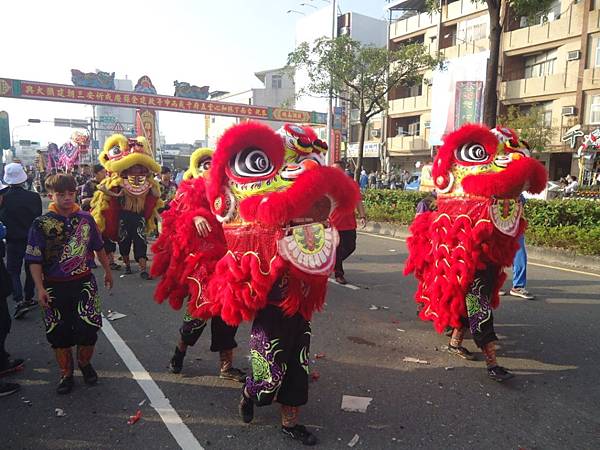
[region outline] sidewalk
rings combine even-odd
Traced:
[[[600,257],[596,256],[578,255],[572,251],[526,245],[527,249],[528,259],[534,262],[571,268],[585,269],[600,273]],[[409,235],[408,226],[384,222],[368,222],[366,227],[363,231],[373,234],[388,236],[400,239],[406,239]]]

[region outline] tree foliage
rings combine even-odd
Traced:
[[[483,122],[488,126],[492,127],[496,125],[496,115],[498,102],[497,91],[499,62],[500,56],[500,42],[504,24],[506,23],[506,16],[508,8],[517,16],[525,16],[529,18],[540,16],[544,17],[548,12],[554,0],[470,0],[474,3],[486,3],[490,20],[489,41],[490,56],[487,63],[486,75],[488,86],[484,94],[483,117]],[[426,0],[426,4],[430,11],[439,10],[440,0]]]
[[[298,93],[327,98],[330,94],[335,98],[348,102],[353,109],[358,109],[361,126],[358,161],[356,169],[358,175],[361,168],[365,129],[369,119],[385,110],[387,106],[387,95],[391,89],[401,84],[408,85],[421,82],[425,71],[433,68],[438,62],[422,44],[411,44],[402,46],[395,51],[362,44],[346,35],[332,39],[323,37],[311,43],[305,42],[299,45],[288,57],[288,65],[296,69],[304,69],[308,75],[308,84]]]
[[[525,112],[514,106],[510,106],[506,116],[500,117],[498,121],[504,126],[514,129],[521,137],[528,142],[532,150],[539,151],[545,151],[551,143],[556,134],[556,130],[549,126],[545,123],[543,111],[538,107],[534,106]]]

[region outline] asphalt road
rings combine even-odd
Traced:
[[[597,449],[600,442],[600,386],[598,382],[600,345],[600,276],[529,265],[529,289],[539,297],[534,302],[505,297],[494,318],[500,339],[499,362],[515,372],[518,377],[502,385],[487,379],[483,361],[466,362],[443,352],[448,338],[436,334],[430,325],[417,320],[412,299],[416,281],[400,275],[407,252],[403,241],[360,234],[357,251],[346,264],[348,280],[360,289],[352,289],[331,283],[326,308],[313,319],[312,369],[321,376],[311,383],[309,404],[302,409],[301,420],[315,430],[323,449],[346,448],[356,433],[360,437],[354,448],[372,449],[405,448],[452,449]],[[94,364],[102,378],[96,387],[86,387],[78,373],[74,391],[66,397],[54,394],[59,372],[45,340],[39,312],[33,311],[25,319],[14,322],[7,346],[14,356],[27,358],[25,370],[8,378],[23,384],[20,393],[0,399],[0,449],[175,449],[180,447],[164,421],[179,435],[187,428],[202,447],[220,449],[302,448],[279,433],[279,409],[275,406],[257,409],[253,424],[243,425],[236,414],[241,385],[217,378],[217,356],[209,351],[209,332],[205,332],[197,346],[188,351],[182,375],[171,374],[167,368],[177,337],[181,314],[151,301],[155,281],[142,281],[138,274],[120,277],[118,272],[111,296],[103,291],[103,308],[126,314],[124,318],[110,323],[167,399],[185,425],[178,425],[172,414],[163,421],[151,401],[106,336],[100,332]],[[342,395],[373,398],[365,413],[341,411]],[[247,338],[250,330],[246,323],[238,331],[239,348],[235,356],[237,366],[248,368]],[[126,420],[140,408],[143,416],[135,425],[128,425]],[[402,361],[405,357],[421,358],[428,365]],[[65,417],[56,417],[55,408],[64,409]],[[145,379],[144,372],[137,368],[135,377]],[[466,341],[466,346],[475,351],[474,343]],[[147,379],[140,382],[147,387],[152,382]]]

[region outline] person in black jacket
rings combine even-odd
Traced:
[[[6,230],[5,226],[0,221],[0,376],[19,370],[23,367],[24,360],[20,359],[10,359],[8,353],[5,348],[5,342],[11,326],[11,319],[7,304],[7,297],[12,293],[12,284],[4,263],[5,249],[3,240],[5,236]],[[6,396],[16,392],[20,389],[20,385],[16,383],[4,382],[0,382],[0,397]]]
[[[24,189],[24,184],[27,180],[27,175],[21,165],[17,163],[10,163],[5,166],[4,175],[4,183],[8,184],[8,187],[0,191],[0,219],[7,228],[6,241],[6,265],[12,281],[13,300],[17,302],[14,318],[20,318],[28,311],[36,307],[37,303],[34,299],[34,284],[27,264],[25,268],[26,277],[24,288],[21,282],[21,276],[29,229],[34,219],[42,214],[42,203],[39,194]]]

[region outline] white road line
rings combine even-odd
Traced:
[[[329,277],[328,281],[339,286],[340,286],[351,289],[352,290],[360,290],[360,287],[350,284],[346,284],[344,285],[339,283],[333,279]]]
[[[582,271],[560,267],[531,262],[528,261],[528,265],[547,268],[562,271],[574,273],[588,276],[600,278],[600,274]],[[394,240],[395,241],[406,242],[405,239],[396,238],[387,236],[383,236],[375,234],[364,232],[358,232],[358,234],[369,236],[382,239]]]
[[[182,449],[189,450],[204,450],[187,426],[183,422],[164,394],[145,369],[132,351],[122,339],[113,327],[109,321],[103,318],[103,323],[102,330],[137,382],[143,390],[149,399],[152,407],[156,410],[172,435]]]

